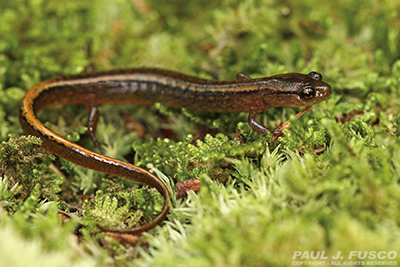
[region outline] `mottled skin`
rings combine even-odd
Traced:
[[[283,74],[264,78],[252,79],[246,75],[241,73],[237,75],[237,79],[232,81],[219,81],[203,79],[170,71],[155,69],[133,69],[82,75],[61,77],[42,82],[34,87],[26,94],[21,103],[19,117],[21,126],[25,134],[36,136],[42,139],[42,147],[58,156],[77,164],[94,170],[129,179],[157,189],[165,199],[165,204],[161,212],[153,221],[140,227],[121,230],[101,229],[115,232],[137,234],[151,229],[161,222],[167,214],[169,203],[169,191],[161,180],[149,172],[132,164],[118,160],[93,152],[67,140],[46,127],[36,116],[37,112],[50,106],[76,104],[83,104],[89,109],[88,127],[89,133],[95,144],[99,147],[95,134],[99,114],[98,106],[102,104],[124,104],[151,105],[159,101],[170,108],[180,108],[185,107],[192,110],[221,113],[232,112],[249,112],[249,125],[256,131],[266,134],[269,130],[256,120],[258,113],[269,108],[283,106],[295,107],[306,106],[311,106],[327,99],[331,92],[331,87],[322,81],[322,76],[318,73],[312,72],[307,75],[295,73]]]

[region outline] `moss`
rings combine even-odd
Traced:
[[[50,200],[58,200],[57,193],[61,192],[62,177],[51,173],[47,170],[54,156],[38,146],[42,143],[39,139],[31,136],[23,136],[18,138],[10,138],[8,142],[2,142],[0,150],[0,169],[3,187],[3,197],[16,204],[20,201],[25,199],[37,185],[40,189],[40,194],[42,198]],[[15,206],[8,203],[6,206],[11,209],[15,209]],[[11,195],[15,197],[10,198]]]
[[[55,262],[71,265],[124,266],[130,265],[153,266],[291,266],[294,251],[325,251],[329,258],[341,251],[343,256],[353,251],[396,251],[399,256],[400,217],[399,212],[400,134],[400,35],[398,31],[400,6],[397,0],[371,1],[354,0],[323,2],[312,0],[279,2],[266,0],[216,1],[91,0],[85,1],[16,0],[0,2],[0,140],[0,241],[0,256],[5,264],[26,266],[26,261],[12,252],[26,248],[30,266],[55,266]],[[96,133],[107,155],[124,160],[128,159],[158,175],[171,189],[175,183],[192,178],[200,178],[202,185],[199,195],[189,194],[188,199],[176,200],[174,193],[167,221],[142,237],[136,245],[120,243],[98,231],[96,222],[112,227],[127,227],[149,221],[159,210],[163,200],[157,193],[130,181],[85,169],[53,157],[38,147],[40,140],[23,136],[18,121],[18,104],[24,93],[41,80],[60,75],[82,72],[88,64],[94,64],[97,70],[145,66],[166,68],[212,79],[234,79],[237,72],[244,72],[255,78],[286,72],[320,72],[333,89],[331,97],[297,120],[295,108],[274,108],[259,114],[259,120],[270,128],[276,128],[277,122],[291,119],[291,126],[277,141],[253,131],[246,123],[247,114],[208,114],[186,110],[171,110],[160,104],[150,107],[101,107],[101,120]],[[62,135],[90,149],[95,149],[85,133],[86,112],[82,108],[71,106],[40,113],[40,118]],[[62,223],[59,214],[68,214]]]

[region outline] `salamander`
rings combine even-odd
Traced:
[[[132,180],[156,189],[165,198],[165,203],[161,211],[155,219],[143,226],[127,229],[109,229],[99,226],[103,231],[134,234],[138,234],[151,229],[160,223],[165,217],[168,211],[170,194],[167,188],[161,180],[148,171],[129,163],[105,156],[82,147],[69,141],[45,126],[37,117],[37,112],[52,106],[62,105],[79,104],[85,105],[88,110],[88,131],[96,146],[101,147],[94,136],[99,116],[99,105],[106,104],[119,105],[123,104],[150,105],[159,102],[171,108],[179,109],[184,107],[190,110],[221,113],[234,112],[248,112],[248,124],[257,132],[265,134],[271,131],[257,120],[257,114],[267,109],[281,106],[296,107],[304,106],[309,107],[327,99],[332,90],[329,84],[322,81],[322,75],[316,72],[305,74],[293,73],[281,74],[268,77],[253,79],[242,73],[238,74],[236,80],[224,81],[204,79],[167,70],[144,68],[137,69],[119,70],[89,74],[72,75],[51,79],[40,83],[28,91],[22,100],[19,111],[19,118],[21,126],[25,134],[39,137],[42,141],[42,147],[52,153],[78,165],[108,174]],[[280,128],[271,133],[277,137],[280,133]]]

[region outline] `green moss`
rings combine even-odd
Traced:
[[[61,192],[62,177],[51,173],[47,170],[54,156],[38,146],[42,143],[39,139],[31,136],[24,136],[17,138],[10,138],[8,142],[2,142],[0,149],[0,171],[2,175],[3,193],[3,197],[16,204],[20,201],[25,199],[35,187],[40,187],[40,196],[45,199],[52,200],[58,200],[57,193]],[[8,203],[6,206],[11,209],[15,209],[15,206]],[[15,197],[10,198],[11,195]]]
[[[340,251],[345,255],[352,251],[395,251],[400,255],[399,175],[400,171],[400,35],[397,26],[400,22],[400,6],[397,0],[371,1],[283,1],[256,0],[238,1],[159,1],[91,0],[85,1],[16,0],[0,2],[0,140],[0,257],[5,265],[26,266],[25,260],[12,252],[25,248],[30,266],[84,265],[111,266],[139,265],[144,266],[291,266],[294,251],[325,251],[328,258]],[[200,178],[202,185],[200,195],[189,194],[188,199],[176,200],[174,192],[167,222],[144,236],[137,245],[122,244],[98,231],[96,223],[111,227],[128,227],[150,221],[164,203],[160,195],[131,181],[95,172],[58,159],[50,167],[53,157],[38,147],[41,141],[31,137],[16,137],[22,134],[18,121],[18,104],[25,91],[44,79],[60,75],[82,72],[90,62],[99,70],[145,66],[167,68],[206,78],[234,79],[237,72],[244,72],[255,78],[286,72],[320,71],[333,89],[333,94],[299,119],[295,119],[298,108],[274,108],[259,114],[259,121],[273,129],[278,121],[291,120],[291,126],[277,141],[253,131],[247,124],[247,114],[211,114],[169,109],[160,104],[150,107],[102,107],[97,135],[107,155],[123,160],[132,159],[136,164],[155,173],[172,189],[175,183],[191,178]],[[50,127],[69,139],[91,149],[96,149],[84,133],[86,117],[85,109],[72,106],[40,113],[40,117]],[[57,208],[69,213],[72,219],[61,222]],[[82,242],[73,241],[78,236]]]

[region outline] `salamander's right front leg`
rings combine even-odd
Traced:
[[[257,120],[258,110],[255,108],[251,108],[249,114],[248,120],[248,124],[255,130],[260,133],[265,134],[266,134],[271,131],[259,122]],[[272,132],[273,137],[272,141],[274,141],[279,137],[283,135],[282,130],[285,129],[289,129],[290,127],[290,122],[289,120],[274,130],[270,132]],[[311,110],[311,106],[306,106],[303,110],[296,114],[296,118],[300,117],[307,112]]]

